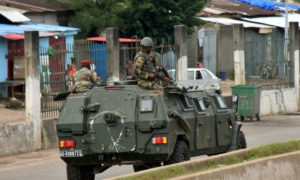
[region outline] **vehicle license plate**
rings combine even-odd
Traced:
[[[82,151],[83,150],[60,150],[60,157],[82,157],[83,156]]]

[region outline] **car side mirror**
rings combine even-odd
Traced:
[[[232,101],[233,107],[235,110],[235,112],[237,112],[238,106],[239,97],[238,94],[234,93],[232,95]]]

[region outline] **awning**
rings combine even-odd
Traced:
[[[0,37],[6,38],[4,39],[15,40],[19,40],[24,39],[24,34],[12,34],[10,35],[3,35]]]
[[[24,39],[24,34],[10,34],[8,35],[2,35],[0,36],[6,39],[13,40],[19,40]],[[61,35],[60,33],[44,32],[39,32],[39,37],[46,37],[53,36],[57,36]]]
[[[18,11],[8,10],[9,11],[0,10],[0,14],[10,21],[14,23],[27,22],[28,22],[30,21],[31,20],[19,12]]]
[[[201,20],[209,22],[221,24],[225,25],[242,24],[246,28],[275,28],[274,26],[266,25],[258,23],[252,22],[248,22],[246,21],[233,19],[220,17],[199,17]]]
[[[25,31],[39,31],[41,35],[42,32],[51,33],[59,33],[65,35],[73,35],[77,34],[80,30],[81,29],[71,27],[67,27],[54,25],[40,24],[32,23],[14,24],[1,24],[0,22],[0,35],[20,34],[24,34]],[[45,35],[48,36],[50,35]]]
[[[141,41],[140,39],[136,39],[124,38],[119,38],[119,41],[123,43],[137,42]],[[106,37],[100,36],[98,37],[93,37],[87,38],[88,40],[93,41],[100,41],[104,42],[106,41]]]
[[[277,16],[265,17],[247,18],[242,18],[242,20],[247,21],[254,23],[258,23],[268,25],[270,26],[274,26],[284,28],[285,26],[285,16],[281,15],[283,16]],[[299,22],[299,28],[300,26],[300,14],[288,14],[288,21],[291,22]]]

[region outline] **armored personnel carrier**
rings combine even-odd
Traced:
[[[67,165],[67,176],[69,180],[94,179],[96,173],[101,173],[113,165],[132,164],[136,172],[142,170],[163,165],[176,163],[189,160],[191,156],[219,154],[238,149],[246,148],[245,136],[241,130],[241,123],[236,120],[235,108],[228,107],[221,94],[221,90],[217,88],[210,81],[199,80],[179,83],[175,86],[166,86],[161,90],[147,90],[139,87],[135,81],[123,81],[111,86],[96,87],[84,93],[70,94],[67,98],[60,112],[57,127],[57,133],[59,141],[60,156]],[[238,101],[234,95],[234,107]]]

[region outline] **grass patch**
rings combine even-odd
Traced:
[[[281,154],[295,151],[300,150],[300,140],[293,140],[291,141],[283,142],[266,145],[251,149],[246,155],[244,158],[247,161],[265,157]]]
[[[293,140],[291,141],[283,142],[260,146],[261,147],[254,148],[248,151],[243,157],[239,157],[232,155],[225,158],[222,158],[210,161],[207,167],[191,169],[186,168],[189,166],[180,165],[169,167],[163,169],[145,173],[138,175],[133,175],[128,177],[120,178],[115,179],[118,180],[139,180],[141,179],[146,180],[150,180],[157,179],[164,180],[173,178],[190,174],[197,173],[226,166],[261,158],[277,155],[285,153],[292,152],[300,150],[300,140]]]

